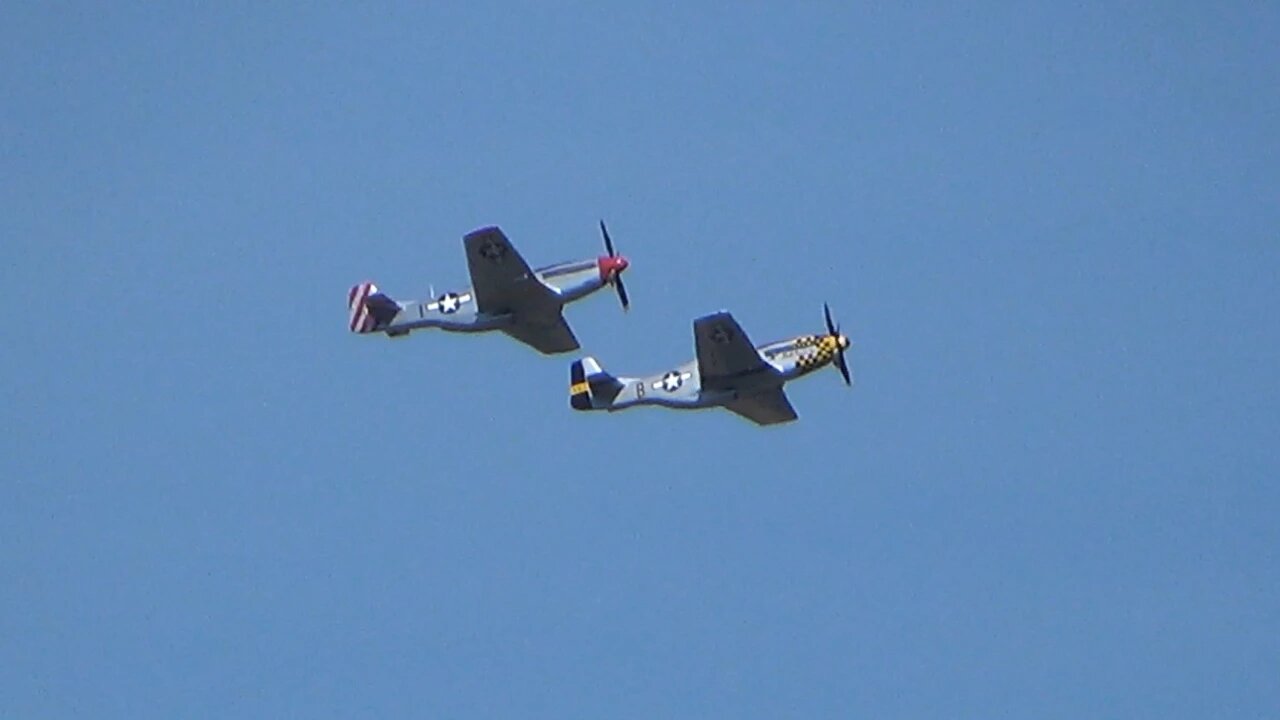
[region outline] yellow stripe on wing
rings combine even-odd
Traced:
[[[585,394],[589,393],[589,385],[586,381],[570,385],[570,395]]]

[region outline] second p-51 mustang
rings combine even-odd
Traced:
[[[630,266],[626,258],[616,253],[603,221],[600,225],[607,254],[596,258],[531,269],[498,227],[487,227],[467,234],[463,240],[472,286],[463,290],[444,293],[433,299],[421,301],[397,301],[379,291],[371,281],[351,287],[348,297],[349,329],[356,334],[383,333],[391,337],[401,337],[414,330],[433,327],[456,332],[479,332],[499,330],[547,355],[579,349],[579,343],[561,313],[564,305],[613,284],[625,311],[630,303],[620,275]]]
[[[572,363],[570,382],[571,407],[578,410],[618,410],[646,404],[682,409],[694,409],[721,406],[763,426],[795,420],[797,416],[783,390],[784,383],[830,364],[836,365],[848,386],[853,382],[844,355],[851,342],[833,322],[829,309],[824,305],[827,335],[804,335],[755,348],[731,314],[723,311],[694,320],[696,359],[661,374],[640,378],[616,377],[604,371],[595,359],[588,357]]]

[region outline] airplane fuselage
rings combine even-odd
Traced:
[[[839,344],[838,338],[827,335],[803,335],[790,339],[771,343],[754,348],[766,365],[763,370],[733,378],[732,382],[719,387],[704,387],[696,359],[659,374],[637,378],[619,377],[624,386],[607,409],[619,410],[638,405],[658,405],[678,409],[698,409],[724,405],[741,397],[764,389],[778,387],[833,363]]]
[[[514,321],[511,313],[485,313],[478,310],[473,289],[469,287],[461,290],[445,292],[430,300],[414,301],[397,301],[400,311],[384,326],[380,326],[377,330],[393,337],[403,336],[413,330],[436,328],[452,332],[481,332],[504,329]],[[562,306],[587,296],[609,284],[606,274],[601,272],[599,259],[560,263],[535,270],[522,282],[537,282],[549,289]]]

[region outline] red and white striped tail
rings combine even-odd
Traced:
[[[375,324],[375,319],[366,301],[369,296],[378,292],[377,286],[370,282],[363,282],[351,288],[348,295],[349,325],[350,331],[356,333],[367,333],[373,331]]]

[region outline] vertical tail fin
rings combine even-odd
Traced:
[[[570,377],[571,407],[577,410],[586,410],[608,408],[624,386],[620,380],[604,371],[598,362],[593,357],[586,357],[572,363]]]
[[[570,385],[571,407],[576,410],[588,410],[592,409],[589,386],[587,382],[583,360],[573,361],[571,366]]]
[[[371,282],[364,282],[350,288],[348,295],[349,328],[352,333],[367,333],[374,332],[392,321],[401,308],[396,302],[378,290],[377,286]]]

